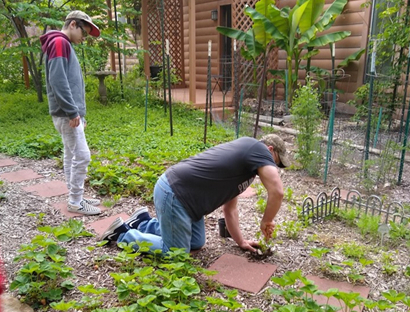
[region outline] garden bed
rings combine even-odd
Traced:
[[[410,264],[409,241],[385,239],[382,246],[380,239],[360,234],[360,227],[348,225],[344,220],[333,218],[304,227],[298,222],[297,211],[305,196],[315,196],[320,192],[330,193],[335,186],[345,190],[357,189],[359,185],[356,177],[357,166],[347,163],[343,165],[335,163],[325,186],[321,179],[309,177],[302,171],[294,170],[281,170],[286,197],[276,218],[278,229],[277,238],[273,240],[274,253],[262,260],[254,258],[251,253],[240,250],[230,238],[219,237],[218,219],[222,217],[222,211],[218,210],[206,217],[207,243],[203,249],[193,255],[202,267],[207,268],[223,254],[228,253],[245,257],[252,261],[257,261],[278,265],[275,276],[281,276],[288,271],[301,270],[304,275],[312,274],[330,279],[364,285],[370,288],[369,299],[376,300],[382,299],[382,292],[392,289],[410,296],[410,278],[406,273]],[[40,233],[37,228],[36,218],[28,216],[29,212],[35,214],[44,213],[41,223],[45,225],[58,226],[66,220],[58,211],[51,209],[51,205],[62,198],[43,199],[29,194],[22,190],[22,186],[35,183],[35,181],[17,183],[5,183],[3,190],[7,199],[1,202],[1,250],[5,265],[9,285],[22,265],[13,261],[21,245],[30,243],[31,239]],[[120,251],[116,246],[99,247],[91,251],[86,247],[95,246],[98,241],[97,237],[89,238],[85,237],[61,244],[67,251],[67,265],[74,268],[75,285],[93,284],[97,287],[106,287],[111,292],[104,295],[104,308],[118,306],[117,295],[114,290],[114,280],[108,273],[120,271],[120,266],[113,259]],[[257,201],[266,195],[259,191],[257,196],[239,199],[239,211],[241,228],[246,239],[256,239],[255,234],[258,230],[257,220],[261,218]],[[274,286],[274,282],[269,282],[259,294],[252,294],[240,291],[237,299],[246,309],[259,308],[263,311],[272,311],[272,303],[280,303],[281,299],[268,293],[268,289]],[[405,170],[402,186],[385,185],[374,190],[386,201],[399,201],[408,205],[410,201],[409,172]],[[14,158],[21,164],[51,179],[63,180],[62,171],[53,160],[33,160]],[[145,203],[134,197],[122,198],[103,214],[107,216],[123,213],[130,214]],[[216,289],[202,280],[201,296],[221,296]],[[64,300],[80,300],[83,294],[76,289],[66,293]],[[328,252],[319,258],[312,255],[315,249],[329,248]],[[284,138],[291,151],[293,148],[293,136],[284,134]],[[77,218],[87,224],[100,218],[100,216]],[[360,265],[359,258],[374,261],[366,266]],[[87,186],[87,194],[94,194],[93,190]],[[400,305],[397,311],[405,311],[404,305]],[[331,269],[340,265],[340,270],[336,272]],[[54,311],[50,308],[44,307],[43,311]],[[154,215],[154,208],[149,206],[150,212]],[[348,265],[345,261],[353,261],[353,265]],[[352,250],[349,257],[347,250]]]

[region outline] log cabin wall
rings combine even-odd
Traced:
[[[231,75],[233,75],[233,40],[224,38],[219,33],[216,29],[217,26],[225,26],[240,29],[246,32],[252,25],[246,22],[250,19],[242,13],[246,5],[253,6],[258,0],[222,0],[216,1],[196,0],[196,66],[196,87],[199,89],[206,89],[207,82],[208,58],[208,41],[212,40],[211,59],[211,75],[220,75],[225,76],[223,72],[232,69]],[[189,29],[188,0],[183,0],[183,15],[185,72],[188,73],[189,63]],[[277,53],[275,49],[268,62],[271,68],[277,68]],[[211,20],[211,11],[217,10],[217,20]],[[248,77],[239,76],[240,82],[247,82]],[[189,74],[186,78],[187,85],[189,83]],[[238,43],[238,52],[242,43]],[[232,76],[229,80],[234,83]],[[241,74],[245,71],[241,69]],[[216,82],[212,80],[212,85]]]
[[[219,75],[220,43],[220,36],[215,27],[220,26],[221,14],[220,6],[230,5],[232,1],[220,1],[196,0],[196,5],[195,9],[196,13],[196,65],[196,87],[199,89],[206,89],[207,80],[208,58],[208,41],[212,40],[211,59],[211,75]],[[183,18],[184,40],[184,59],[185,73],[190,73],[189,72],[189,29],[188,0],[183,0]],[[215,21],[211,19],[211,11],[216,10],[219,18]],[[186,83],[189,84],[190,79],[189,74],[186,74]]]

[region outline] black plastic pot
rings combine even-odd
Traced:
[[[231,237],[231,236],[226,226],[225,220],[224,218],[220,218],[219,220],[218,218],[219,232],[220,236],[223,237]]]
[[[150,71],[151,79],[153,80],[157,80],[159,78],[159,74],[162,70],[162,66],[158,65],[151,65],[150,67]]]

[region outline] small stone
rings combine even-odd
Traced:
[[[32,308],[26,304],[20,302],[19,300],[8,294],[3,294],[0,299],[1,305],[2,305],[0,310],[4,312],[33,312]]]

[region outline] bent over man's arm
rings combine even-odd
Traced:
[[[278,170],[275,166],[271,166],[263,166],[258,169],[258,174],[262,182],[266,189],[268,194],[268,198],[266,208],[260,226],[261,230],[264,235],[266,240],[270,239],[274,229],[275,225],[273,221],[275,217],[281,206],[282,201],[283,197],[283,186]]]
[[[223,205],[223,210],[227,227],[229,232],[234,240],[240,248],[248,250],[254,252],[256,251],[254,247],[258,246],[257,242],[245,240],[242,235],[239,225],[239,215],[237,206],[238,198],[239,197],[235,197],[235,198],[231,200]]]

